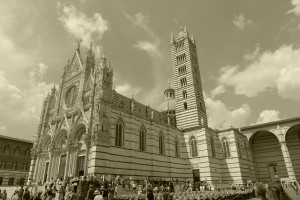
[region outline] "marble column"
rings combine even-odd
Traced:
[[[29,178],[32,179],[33,179],[35,170],[36,168],[37,157],[35,152],[32,152],[31,157],[31,161],[29,173]]]
[[[36,183],[38,181],[37,178],[38,171],[39,167],[40,157],[37,153],[37,158],[36,163],[33,174],[33,179]]]
[[[287,171],[288,175],[290,180],[295,181],[296,181],[296,179],[294,171],[291,160],[290,155],[288,150],[287,145],[285,141],[281,142],[280,143],[280,144],[283,156]]]

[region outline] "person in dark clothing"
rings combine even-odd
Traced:
[[[27,187],[25,187],[25,189],[22,195],[22,200],[30,200],[30,193]]]
[[[100,193],[103,197],[104,200],[107,200],[108,196],[108,192],[106,188],[102,185],[100,189]]]
[[[147,199],[150,200],[154,200],[153,190],[149,189],[151,190],[148,190]]]
[[[91,186],[90,184],[89,189],[87,193],[86,200],[93,200],[94,198],[94,190],[92,184]]]

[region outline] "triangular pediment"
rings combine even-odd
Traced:
[[[66,70],[67,77],[71,78],[72,77],[76,75],[82,71],[83,69],[83,63],[80,55],[78,51],[79,50],[76,50]]]

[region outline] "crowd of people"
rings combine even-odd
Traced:
[[[180,183],[171,179],[161,180],[132,180],[131,176],[128,180],[118,178],[120,177],[107,179],[103,178],[98,179],[96,176],[84,176],[80,178],[70,177],[66,180],[62,180],[61,178],[52,179],[43,185],[42,185],[40,180],[36,183],[29,180],[26,186],[22,186],[8,199],[6,191],[0,192],[0,200],[5,200],[9,199],[16,200],[94,200],[179,200],[240,200],[256,198],[263,200],[269,199],[280,200],[291,200],[289,196],[284,190],[280,182],[275,182],[271,184],[263,184],[258,182],[238,185],[228,184],[225,183],[212,185],[205,181],[199,182],[194,182],[187,179],[184,183]],[[296,190],[297,196],[298,194],[299,184],[293,184],[289,184]],[[282,184],[285,188],[288,184]]]

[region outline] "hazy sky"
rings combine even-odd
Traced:
[[[116,90],[129,97],[132,93],[135,99],[156,108],[163,99],[163,91],[167,86],[168,79],[172,80],[172,71],[170,51],[170,34],[179,32],[179,21],[196,39],[200,68],[210,126],[214,128],[228,128],[230,124],[236,127],[299,116],[300,86],[300,0],[184,0],[129,0],[123,1],[111,0],[103,1],[97,0],[63,1],[30,0],[24,1],[8,0],[0,0],[0,134],[32,140],[37,131],[42,101],[53,85],[59,85],[62,69],[73,54],[76,46],[76,39],[82,38],[82,53],[92,40],[97,57],[104,51],[114,70]]]

